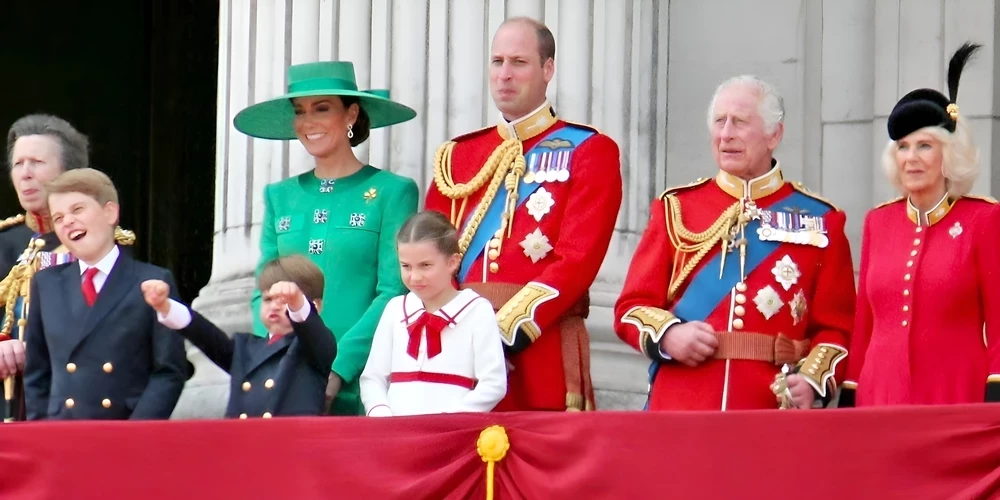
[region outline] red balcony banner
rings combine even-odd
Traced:
[[[0,499],[126,498],[143,500],[249,498],[487,499],[487,465],[476,444],[503,455],[495,462],[492,482],[496,499],[761,498],[1000,499],[1000,405],[984,405],[813,411],[773,411],[710,413],[651,413],[629,412],[472,414],[388,418],[326,418],[141,422],[83,422],[15,423],[0,426]],[[483,440],[482,431],[496,424],[504,430]]]

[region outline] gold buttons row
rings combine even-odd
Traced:
[[[817,356],[817,360],[812,363],[806,371],[811,375],[815,375],[819,369],[819,361],[825,358],[829,350],[825,347],[820,347],[820,351]]]
[[[270,412],[266,412],[262,414],[262,418],[268,419],[272,418],[272,414]],[[247,419],[248,415],[245,413],[241,413],[239,417],[241,419]]]
[[[78,370],[78,365],[71,362],[66,365],[66,369],[68,373],[74,373]],[[114,367],[111,362],[107,362],[103,364],[102,369],[106,373],[112,373]]]
[[[75,406],[75,402],[73,398],[69,398],[65,400],[65,406],[67,409],[71,409]],[[110,399],[104,398],[101,403],[102,407],[107,409],[111,407],[112,403]]]
[[[497,230],[494,236],[489,243],[489,248],[488,257],[492,262],[489,263],[489,271],[496,274],[499,270],[499,265],[495,260],[500,256],[500,250],[504,229],[502,228]]]
[[[737,305],[733,310],[734,315],[738,317],[733,320],[732,325],[733,329],[741,329],[745,326],[744,321],[742,318],[746,313],[745,305],[747,298],[745,294],[748,288],[745,282],[741,281],[736,284],[735,288],[738,293],[736,294],[734,299]]]
[[[248,392],[252,389],[252,384],[248,381],[244,381],[241,387],[244,392]],[[267,379],[264,383],[264,387],[269,390],[274,387],[275,383],[273,379]]]
[[[918,255],[918,251],[915,247],[910,253],[911,259],[907,261],[906,266],[907,268],[911,268],[914,264],[913,258]],[[913,279],[911,273],[905,273],[903,277],[903,282],[909,282]],[[905,313],[909,313],[910,309],[909,304],[904,304],[901,310]],[[913,241],[913,246],[918,247],[921,243],[921,239],[916,237]],[[911,291],[907,288],[903,288],[903,297],[909,297]],[[909,326],[909,321],[905,319],[901,321],[901,326],[905,328]],[[922,233],[922,227],[918,226],[915,231],[918,233]]]

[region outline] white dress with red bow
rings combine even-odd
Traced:
[[[387,304],[376,330],[368,360],[360,379],[361,398],[368,416],[391,416],[462,412],[489,412],[504,396],[507,389],[506,365],[498,326],[492,305],[472,290],[463,290],[445,306],[433,313],[428,313],[419,298],[412,293],[394,298]]]

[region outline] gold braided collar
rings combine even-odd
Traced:
[[[919,226],[931,226],[938,222],[948,214],[955,203],[955,199],[951,198],[947,193],[933,208],[922,214],[913,204],[907,197],[907,215],[912,222]]]
[[[532,112],[525,116],[509,122],[504,119],[501,114],[500,122],[497,126],[497,131],[504,140],[515,138],[521,141],[525,141],[531,138],[542,134],[558,121],[554,109],[547,100],[542,105]]]
[[[724,192],[737,199],[749,199],[756,200],[772,194],[777,191],[785,184],[779,163],[775,161],[774,165],[769,172],[756,178],[747,181],[721,170],[717,176],[716,181],[718,185]]]

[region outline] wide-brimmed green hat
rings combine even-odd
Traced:
[[[357,88],[353,63],[340,61],[310,63],[290,66],[287,71],[288,89],[286,94],[245,108],[234,117],[234,125],[237,130],[250,136],[264,139],[285,140],[296,139],[293,122],[295,114],[291,99],[310,96],[347,96],[358,97],[360,105],[370,119],[370,128],[374,129],[408,121],[417,115],[413,109],[389,99],[389,90],[375,90],[361,91]]]

